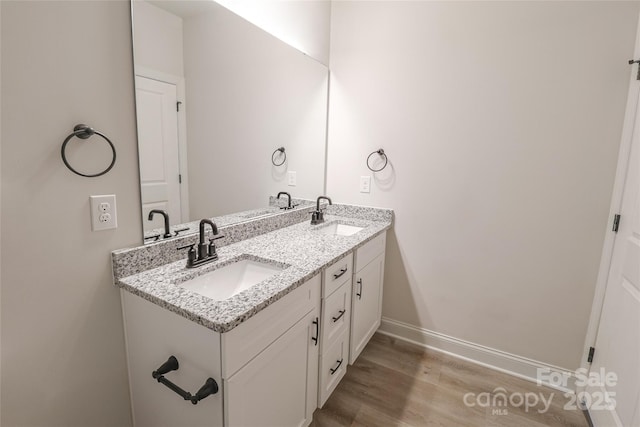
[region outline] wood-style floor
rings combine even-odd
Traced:
[[[588,427],[588,423],[580,410],[565,410],[564,406],[569,400],[560,392],[449,356],[376,333],[353,366],[349,366],[346,375],[322,409],[316,410],[311,427],[336,426],[417,426],[469,426],[504,427],[530,426],[534,427],[551,426],[565,426]],[[502,407],[500,399],[492,399],[504,391],[512,402]],[[542,392],[545,401],[552,400],[547,411],[541,400],[535,405],[534,393],[539,400]],[[529,399],[530,407],[522,404],[519,396]]]

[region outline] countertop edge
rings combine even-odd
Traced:
[[[163,298],[138,288],[127,283],[127,279],[137,276],[134,275],[116,279],[114,282],[117,287],[157,305],[198,324],[203,326],[215,332],[222,333],[228,332],[254,316],[269,306],[278,301],[291,292],[321,272],[326,267],[338,261],[366,244],[383,233],[385,233],[392,228],[393,224],[390,220],[382,228],[363,240],[336,255],[319,267],[307,272],[301,277],[287,285],[278,292],[241,313],[235,316],[232,320],[225,322],[215,322]],[[374,221],[382,226],[383,221]]]

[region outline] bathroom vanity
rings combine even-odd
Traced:
[[[314,410],[324,404],[380,324],[386,235],[392,223],[392,210],[333,205],[328,207],[325,223],[311,226],[308,212],[290,211],[244,224],[219,229],[226,236],[218,250],[219,260],[197,268],[185,269],[185,253],[176,249],[192,242],[194,235],[113,253],[115,283],[121,287],[134,424],[138,426],[254,426],[258,425],[305,426],[311,422]],[[165,384],[166,380],[193,397],[211,378],[219,390],[193,403]],[[159,368],[173,355],[179,368],[159,374]]]

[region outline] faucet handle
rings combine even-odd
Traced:
[[[218,239],[226,237],[223,235],[214,235],[213,237],[209,238],[209,243],[207,252],[209,257],[215,257],[216,260],[217,258],[216,247],[214,241]]]
[[[177,250],[183,250],[188,248],[187,268],[188,267],[192,267],[196,259],[196,252],[194,248],[195,244],[190,244],[180,247],[178,247]]]

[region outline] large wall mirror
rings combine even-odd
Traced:
[[[213,1],[173,1],[133,0],[132,4],[136,95],[143,223],[145,232],[163,227],[163,216],[157,215],[149,221],[150,210],[157,209],[167,212],[174,230],[179,224],[215,217],[234,218],[234,214],[268,207],[270,197],[281,191],[289,192],[293,198],[313,199],[324,193],[325,156],[328,84],[328,69],[319,62],[279,40]],[[286,161],[282,166],[274,166],[284,160],[283,154],[274,150],[285,147]]]

